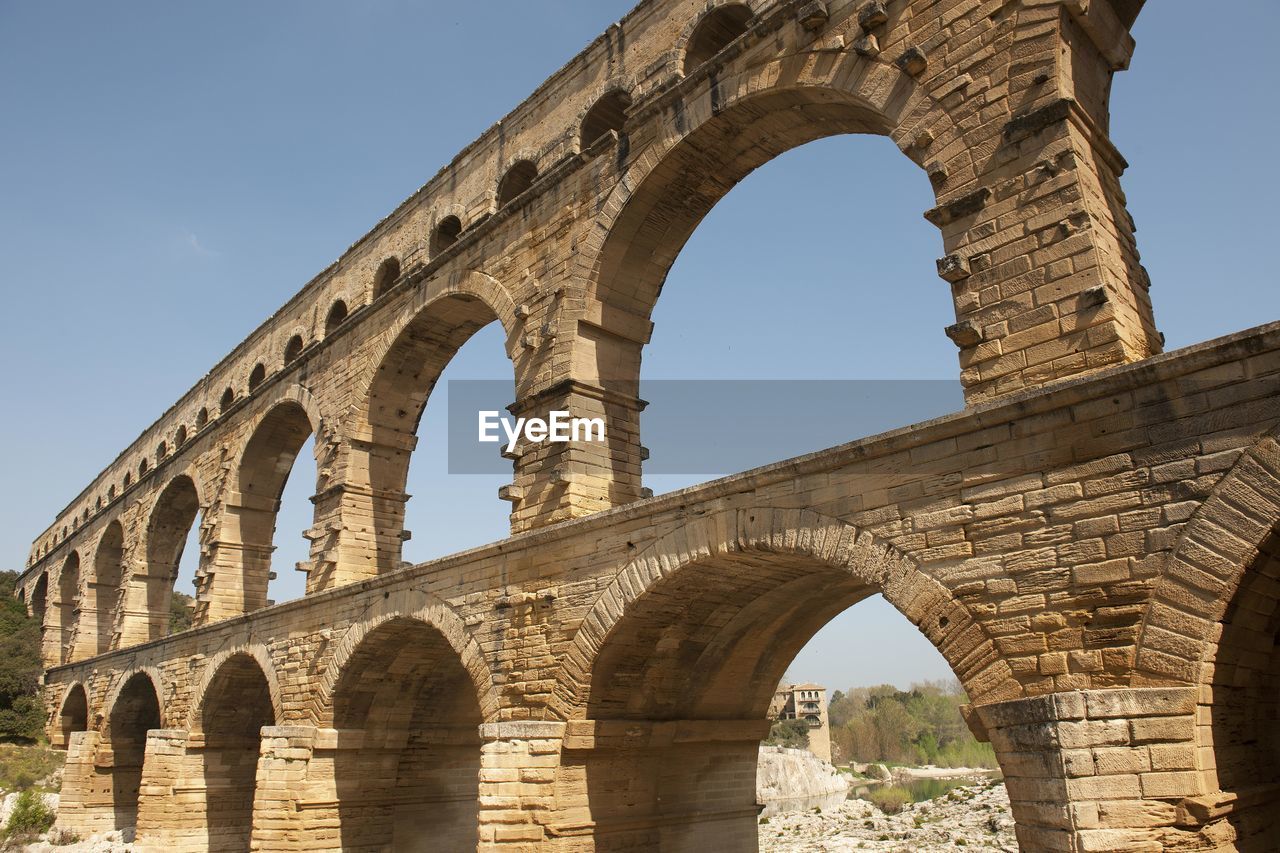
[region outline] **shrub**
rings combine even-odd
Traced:
[[[904,788],[896,786],[890,786],[873,789],[868,795],[868,800],[885,814],[898,814],[912,799],[910,793]]]
[[[55,821],[55,814],[45,804],[41,795],[29,789],[19,794],[12,812],[2,832],[2,836],[6,846],[27,842],[50,829]]]

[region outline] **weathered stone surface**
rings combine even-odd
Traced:
[[[180,850],[392,848],[428,836],[442,849],[662,849],[678,825],[681,849],[750,849],[756,844],[755,761],[768,701],[796,649],[839,610],[879,591],[938,647],[970,694],[970,724],[997,748],[1024,849],[1222,849],[1266,836],[1277,799],[1275,618],[1280,610],[1279,324],[1163,356],[1118,177],[1124,165],[1104,135],[1109,74],[1123,46],[1103,4],[947,2],[827,3],[828,21],[815,33],[805,4],[647,0],[584,52],[289,301],[100,474],[35,541],[18,592],[42,621],[50,741],[69,750],[60,821],[84,834],[134,826],[144,845]],[[965,412],[653,499],[643,489],[638,369],[667,267],[699,221],[740,177],[783,151],[832,132],[883,132],[922,166],[946,175],[926,216],[940,229],[951,282]],[[608,423],[609,442],[518,446],[508,499],[514,538],[419,566],[403,567],[405,474],[429,391],[455,351],[479,327],[504,325],[520,414],[565,410]],[[315,513],[303,600],[266,606],[278,490],[303,440],[317,435]],[[194,522],[202,542],[195,630],[165,637],[176,550]]]

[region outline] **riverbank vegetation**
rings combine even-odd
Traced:
[[[837,691],[832,695],[829,708],[833,757],[837,763],[880,763],[918,765],[929,764],[947,767],[993,768],[997,766],[994,752],[989,744],[978,742],[969,730],[959,708],[969,700],[957,682],[924,682],[904,691],[890,685],[853,688],[846,692]]]

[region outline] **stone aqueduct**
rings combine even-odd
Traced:
[[[997,749],[1025,850],[1275,850],[1280,799],[1280,443],[1280,323],[1163,355],[1118,178],[1125,163],[1107,139],[1110,76],[1128,63],[1140,0],[645,1],[581,53],[287,303],[124,451],[36,540],[18,592],[43,622],[50,737],[69,751],[60,823],[79,832],[135,826],[140,846],[177,850],[755,850],[754,756],[771,690],[796,652],[832,615],[879,591],[937,646],[970,692],[969,725]],[[637,379],[653,307],[669,265],[702,216],[746,173],[788,148],[835,133],[883,133],[929,174],[938,204],[924,215],[942,231],[941,290],[950,290],[967,409],[948,417],[655,498],[642,494]],[[401,566],[406,474],[418,419],[441,369],[476,329],[501,322],[521,414],[559,409],[608,418],[610,443],[523,447],[513,456],[511,539],[418,566]],[[307,436],[316,435],[315,512],[305,598],[267,607],[272,535],[282,482]],[[197,628],[166,638],[168,600],[184,535],[199,522]]]

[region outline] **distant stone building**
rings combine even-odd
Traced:
[[[779,685],[770,706],[770,717],[778,720],[803,719],[809,723],[809,750],[827,763],[832,760],[826,692],[826,688],[818,684],[806,683],[795,685]]]

